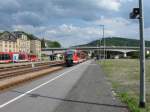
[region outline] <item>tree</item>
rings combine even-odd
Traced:
[[[53,48],[60,48],[61,46],[61,44],[59,42],[55,41],[47,41],[47,43],[48,47]]]
[[[55,41],[53,43],[52,41],[52,46],[50,47],[56,48],[60,48],[61,46],[61,44],[59,42]]]

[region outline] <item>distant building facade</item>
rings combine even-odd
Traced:
[[[31,49],[31,53],[32,53],[38,56],[39,59],[41,59],[41,41],[38,39],[33,39],[32,41],[31,39],[30,45]]]
[[[3,32],[0,36],[0,52],[18,52],[30,54],[34,54],[34,55],[38,56],[39,60],[41,56],[41,41],[37,38],[36,37],[33,39],[29,39],[27,34],[26,34],[23,32],[18,31],[10,33],[11,32],[4,31],[6,32]]]
[[[18,52],[17,43],[16,37],[12,34],[8,32],[4,32],[0,37],[0,52]]]
[[[17,43],[18,52],[21,52],[28,53],[29,55],[30,51],[30,41],[27,36],[27,35],[22,32],[13,32],[14,36],[15,35]]]

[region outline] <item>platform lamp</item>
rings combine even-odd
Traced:
[[[145,47],[144,32],[144,16],[143,11],[144,13],[143,8],[143,0],[139,0],[139,8],[133,8],[133,10],[130,14],[130,19],[137,19],[139,20],[139,24],[140,38],[140,92],[139,103],[139,107],[144,108],[146,107],[146,94],[145,79]]]

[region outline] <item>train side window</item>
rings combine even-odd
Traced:
[[[22,55],[20,53],[19,58],[21,61],[22,59]]]
[[[4,60],[10,60],[10,58],[9,54],[4,54]]]
[[[2,54],[2,60],[5,60],[4,54]]]
[[[11,59],[9,54],[7,54],[7,59],[10,60]]]
[[[0,60],[2,60],[2,54],[0,54]]]

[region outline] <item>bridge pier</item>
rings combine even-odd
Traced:
[[[89,50],[88,55],[91,59],[92,57],[93,52],[91,51],[90,52]]]
[[[125,52],[124,51],[123,58],[126,58],[127,57],[127,53]]]

